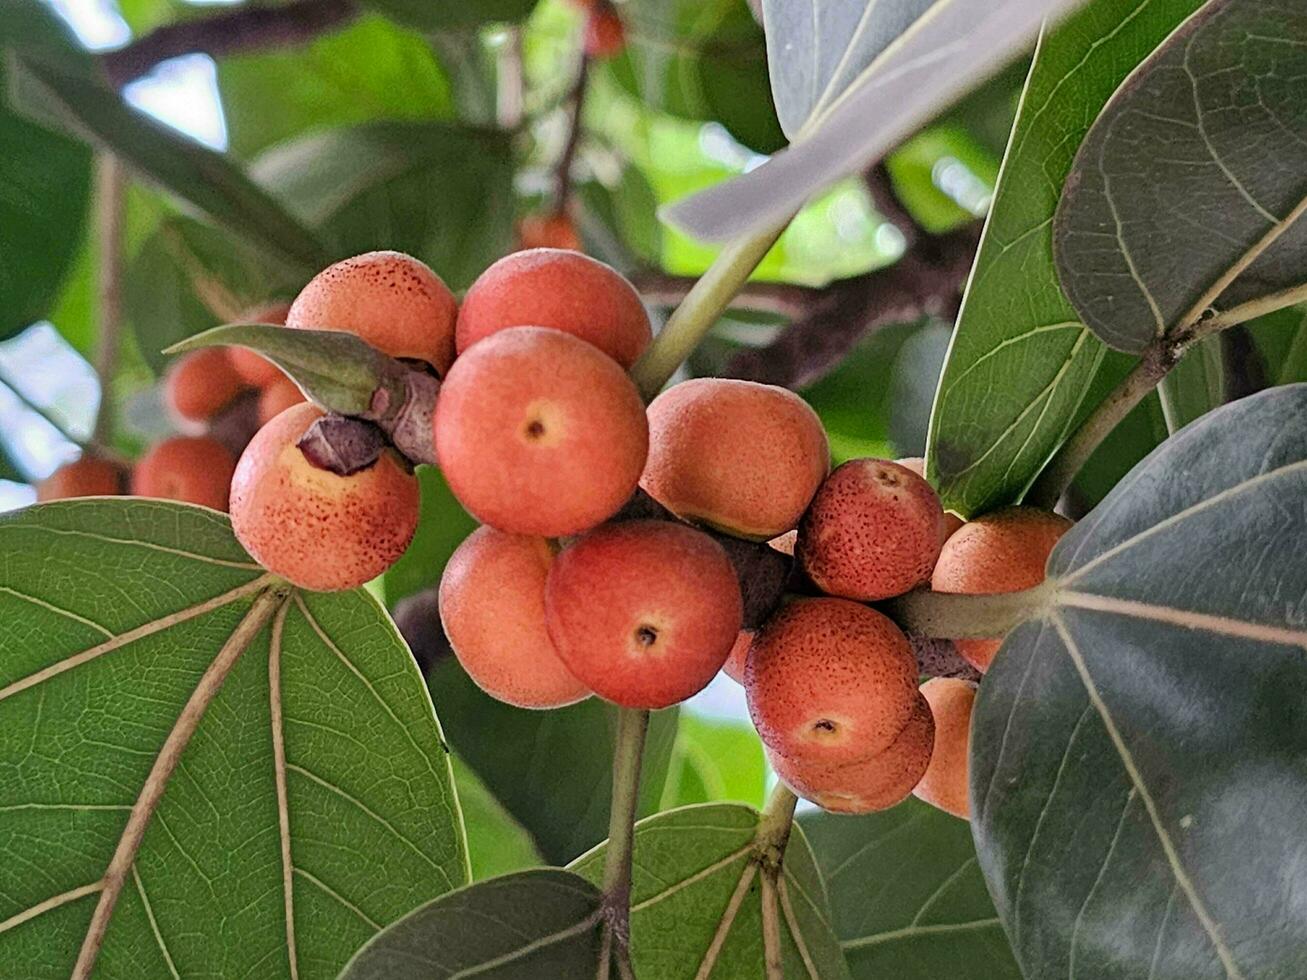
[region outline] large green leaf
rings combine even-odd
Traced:
[[[1307,384],[1271,389],[1212,412],[1160,446],[1059,543],[1049,562],[1050,596],[1037,618],[1011,633],[981,687],[972,729],[971,793],[980,861],[1025,975],[1152,980],[1304,976],[1307,972],[1307,895],[1299,885],[1307,871],[1301,816],[1307,806],[1307,566],[1301,554],[1307,531]]]
[[[1052,250],[1052,218],[1076,149],[1099,109],[1129,72],[1200,0],[1094,0],[1085,10],[1040,41],[936,398],[927,453],[928,471],[947,507],[967,516],[1017,500],[1067,434],[1103,361],[1103,347],[1081,323],[1059,288]]]
[[[291,268],[311,273],[324,264],[325,253],[319,240],[254,183],[232,160],[149,118],[124,103],[119,95],[81,74],[33,57],[12,57],[9,63],[10,87],[20,105],[44,118],[55,118],[71,132],[93,144],[108,148],[143,176],[202,211],[252,245]]]
[[[693,803],[731,801],[760,807],[765,801],[766,765],[762,746],[753,727],[746,720],[740,722],[700,717],[687,712],[681,716],[669,768],[663,803],[665,808]]]
[[[57,300],[62,282],[82,242],[91,183],[91,154],[85,146],[37,126],[18,116],[0,99],[0,254],[0,341],[47,315]],[[5,90],[5,63],[0,56],[0,97]]]
[[[728,804],[705,804],[664,812],[636,823],[631,901],[631,952],[636,974],[653,978],[756,978],[764,975],[760,857],[755,846],[759,812],[747,807]],[[830,925],[830,914],[822,879],[802,830],[796,827],[790,837],[778,886],[785,976],[810,980],[838,980],[849,975]],[[597,883],[602,875],[606,845],[601,845],[569,866],[579,875]]]
[[[125,499],[76,501],[36,507],[0,517],[0,794],[4,815],[0,849],[0,959],[9,976],[66,976],[80,956],[105,976],[226,975],[331,977],[367,938],[414,907],[467,882],[462,820],[440,731],[414,663],[383,610],[363,593],[301,594],[252,563],[236,542],[223,515],[166,502]]]
[[[593,885],[574,874],[556,869],[536,869],[482,881],[432,902],[387,929],[364,947],[342,972],[340,980],[394,980],[398,977],[421,977],[425,980],[453,980],[474,976],[494,980],[541,980],[545,978],[580,978],[596,976],[600,955],[599,921],[601,894]]]
[[[428,686],[455,750],[510,813],[530,832],[546,861],[563,864],[607,837],[617,708],[596,699],[550,711],[531,711],[500,703],[478,689],[452,656],[437,665],[428,673]],[[642,815],[658,809],[677,728],[677,713],[674,709],[653,713],[645,751],[640,807]]]
[[[1154,338],[1191,323],[1211,307],[1226,308],[1307,283],[1307,187],[1307,107],[1301,97],[1301,80],[1307,72],[1307,8],[1284,0],[1210,0],[1129,76],[1100,115],[1077,153],[1057,215],[1054,243],[1062,286],[1087,325],[1110,346],[1138,353]]]
[[[441,123],[380,122],[329,130],[280,145],[260,157],[253,173],[303,220],[323,234],[335,255],[347,256],[375,249],[397,249],[423,259],[455,289],[469,285],[484,268],[510,248],[513,228],[512,155],[507,134]]]
[[[502,806],[470,768],[455,756],[451,758],[456,789],[465,820],[472,878],[481,880],[516,871],[539,866],[543,863],[527,831]]]
[[[218,81],[232,151],[245,158],[274,144],[314,129],[385,119],[431,119],[451,116],[453,107],[449,83],[425,39],[376,15],[367,15],[345,28],[301,45],[227,57],[218,62]]]
[[[883,812],[854,817],[817,812],[804,815],[800,822],[809,838],[830,894],[834,927],[854,978],[910,980],[1019,980],[1021,976],[979,869],[969,824],[910,797],[906,802]]]
[[[727,183],[704,191],[670,209],[669,216],[691,234],[704,238],[725,239],[777,226],[823,188],[878,159],[1019,52],[1047,20],[1055,20],[1081,5],[1085,0],[993,0],[984,4],[963,0],[876,0],[865,3],[824,3],[817,0],[764,0],[764,17],[773,90],[783,127],[792,143],[761,166]]]

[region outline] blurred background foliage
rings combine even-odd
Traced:
[[[658,323],[716,254],[659,221],[659,207],[759,164],[784,144],[769,90],[763,33],[747,0],[628,0],[618,5],[629,43],[620,57],[587,63],[580,87],[582,14],[569,0],[295,0],[286,4],[175,0],[6,0],[0,15],[0,374],[0,510],[31,503],[34,483],[77,455],[90,438],[102,385],[118,407],[110,449],[130,458],[168,430],[158,393],[164,347],[271,299],[289,299],[314,271],[332,260],[374,248],[404,249],[427,262],[457,290],[517,243],[517,221],[552,205],[565,160],[568,208],[588,252],[624,271],[644,294]],[[919,455],[957,306],[1020,96],[1026,65],[1018,62],[977,89],[870,171],[829,188],[799,214],[685,371],[755,378],[795,387],[817,408],[830,433],[835,458]],[[454,751],[479,876],[573,857],[604,836],[612,712],[597,702],[539,715],[498,705],[477,691],[436,646],[416,653],[430,666],[432,694]],[[721,680],[655,725],[645,810],[708,800],[763,801],[763,754],[743,721],[743,693]],[[472,525],[434,470],[423,470],[423,520],[411,552],[373,588],[392,606],[409,598],[408,614],[436,621],[426,591]],[[122,225],[122,341],[103,380],[94,369],[107,316],[94,188],[97,152],[123,159],[128,175]],[[1077,488],[1088,506],[1167,432],[1154,396],[1118,432],[1083,474]],[[1302,314],[1290,310],[1255,335],[1265,362],[1293,377],[1307,369]],[[563,755],[575,779],[539,784]],[[1197,376],[1198,398],[1213,382]]]

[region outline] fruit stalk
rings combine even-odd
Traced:
[[[632,377],[645,399],[651,401],[702,340],[788,225],[788,217],[785,222],[727,243],[712,265],[690,290],[632,370]]]
[[[761,908],[764,944],[764,960],[767,980],[783,980],[783,957],[777,883],[782,873],[784,853],[792,830],[797,797],[784,783],[778,783],[761,814],[755,839],[756,859],[760,867],[761,879]]]
[[[988,594],[971,594],[936,592],[923,588],[880,603],[877,607],[892,619],[904,630],[930,637],[961,639],[986,639],[1000,637],[1025,620],[1046,603],[1052,588],[1050,582],[1046,581],[1023,591]]]
[[[649,710],[619,708],[617,734],[614,755],[612,798],[608,842],[602,883],[603,897],[604,934],[610,935],[615,956],[621,964],[629,962],[631,876],[635,821],[639,795],[642,758],[650,716]],[[609,964],[607,960],[601,965],[600,980],[607,976]]]

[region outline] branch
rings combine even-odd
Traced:
[[[583,51],[580,58],[576,79],[568,96],[571,105],[564,147],[555,169],[555,184],[554,211],[558,214],[565,214],[569,201],[572,187],[571,172],[580,140],[582,128],[582,117],[589,76],[590,59]]]
[[[92,437],[94,443],[106,444],[111,442],[114,420],[113,385],[117,367],[122,317],[123,226],[124,216],[125,175],[121,164],[113,154],[106,152],[96,156],[96,171],[95,230],[100,244],[97,274],[99,336],[95,367],[100,387],[100,396]]]
[[[819,294],[820,299],[766,347],[738,352],[727,364],[723,376],[769,383],[797,389],[811,384],[833,371],[854,347],[883,327],[913,321],[931,313],[951,320],[972,264],[979,236],[979,226],[972,226],[943,236],[924,236],[894,265],[834,284]]]
[[[763,282],[747,282],[730,302],[730,308],[777,314],[794,319],[803,315],[823,297],[823,289],[783,283]],[[697,280],[693,277],[672,275],[656,270],[642,270],[631,275],[631,282],[648,305],[673,308],[683,300]]]
[[[119,88],[147,73],[156,65],[171,58],[193,53],[203,53],[214,57],[301,44],[344,25],[359,15],[362,10],[351,0],[296,0],[283,6],[252,6],[213,16],[167,25],[122,48],[99,56],[100,66],[112,86]]]

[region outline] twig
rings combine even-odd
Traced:
[[[568,127],[562,152],[555,168],[554,213],[563,214],[567,210],[572,188],[571,171],[580,142],[585,98],[588,84],[590,60],[587,54],[582,50],[575,81],[568,95],[570,110],[567,122]]]
[[[792,318],[800,317],[822,300],[824,293],[822,289],[784,283],[762,282],[747,282],[729,303],[730,308],[775,314]],[[631,282],[648,305],[673,308],[684,299],[697,280],[693,277],[672,275],[656,270],[643,270],[631,274]]]
[[[693,351],[725,310],[790,222],[788,217],[784,223],[727,243],[707,271],[694,285],[632,370],[632,377],[646,400],[652,400]]]
[[[605,935],[610,936],[614,956],[620,964],[629,962],[631,872],[634,841],[634,827],[639,797],[641,764],[650,715],[648,710],[618,708],[618,728],[614,753],[612,798],[609,831],[602,884]],[[606,961],[601,967],[601,976],[608,972]]]
[[[189,53],[204,53],[214,57],[304,43],[347,23],[360,14],[361,8],[352,0],[297,0],[281,6],[250,6],[213,16],[184,21],[159,28],[135,42],[100,56],[100,65],[110,84],[119,88],[147,73],[160,62]]]
[[[854,347],[878,330],[893,324],[911,322],[931,313],[948,319],[955,311],[975,254],[979,231],[975,226],[942,236],[924,236],[894,265],[828,286],[804,316],[796,320],[766,347],[738,352],[725,367],[723,375],[798,389],[813,383],[834,370]]]
[[[123,228],[126,181],[124,170],[113,153],[103,152],[97,157],[95,219],[99,248],[97,277],[99,334],[95,368],[100,383],[100,397],[92,438],[95,443],[106,444],[111,442],[115,411],[113,389],[119,352],[122,315]]]
[[[908,211],[899,201],[893,190],[893,184],[887,168],[883,162],[878,162],[864,173],[864,183],[875,207],[881,216],[897,227],[904,236],[906,249],[911,251],[925,232]]]
[[[1027,619],[1048,601],[1050,584],[1043,583],[1032,588],[1017,592],[986,594],[941,593],[922,588],[876,605],[903,629],[922,636],[938,638],[990,638],[1004,635],[1016,625]]]

